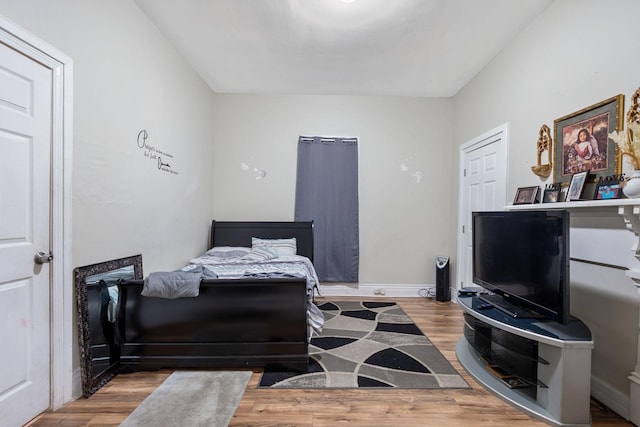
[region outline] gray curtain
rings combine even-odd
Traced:
[[[320,281],[335,282],[357,282],[359,269],[358,172],[358,153],[357,138],[300,137],[298,144],[297,174],[295,208],[295,220],[305,221],[314,220],[314,264]]]

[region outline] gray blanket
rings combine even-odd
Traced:
[[[200,268],[187,272],[182,271],[164,272],[158,272],[150,273],[148,277],[144,280],[144,286],[141,295],[151,297],[157,297],[171,299],[190,297],[197,297],[199,294],[199,289],[202,278],[214,278],[218,277],[207,269],[200,266]]]

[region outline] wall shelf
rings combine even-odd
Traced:
[[[521,210],[556,210],[565,209],[571,211],[571,215],[595,217],[602,216],[620,215],[624,220],[626,228],[634,234],[636,238],[635,244],[632,249],[635,253],[636,259],[640,260],[640,199],[612,199],[610,200],[592,200],[549,203],[544,203],[517,205],[508,205],[504,209],[512,211]],[[640,276],[640,272],[636,272],[636,276]]]
[[[528,204],[518,205],[508,205],[504,208],[507,210],[553,210],[566,209],[570,210],[585,209],[597,209],[599,208],[610,209],[628,206],[636,206],[640,207],[640,199],[610,199],[608,200],[585,200],[565,202]]]

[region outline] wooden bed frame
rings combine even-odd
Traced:
[[[204,279],[201,283],[199,296],[194,298],[168,299],[142,296],[143,280],[122,281],[119,285],[119,313],[121,346],[120,363],[121,371],[128,372],[147,369],[193,367],[258,367],[273,366],[304,371],[308,369],[308,356],[307,287],[305,278],[251,279]],[[251,247],[251,237],[267,239],[296,237],[298,253],[313,260],[313,222],[230,222],[212,221],[210,246],[238,246]]]

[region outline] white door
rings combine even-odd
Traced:
[[[474,286],[472,282],[472,235],[471,212],[478,211],[503,210],[506,203],[506,173],[507,169],[506,140],[506,125],[488,132],[463,145],[460,154],[460,169],[462,173],[460,178],[459,199],[458,266],[457,270],[458,284],[458,289],[462,287]]]
[[[48,408],[50,403],[50,263],[36,264],[33,256],[38,252],[50,253],[50,182],[52,78],[51,70],[0,43],[0,311],[2,315],[0,325],[0,411],[3,426],[20,426]]]

